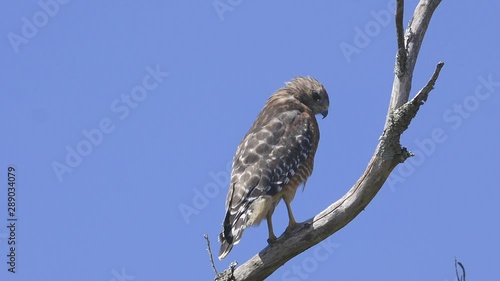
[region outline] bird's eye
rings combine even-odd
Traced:
[[[312,91],[312,96],[315,101],[319,102],[321,99],[321,97],[318,92],[314,91],[313,93]]]

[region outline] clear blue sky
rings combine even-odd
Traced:
[[[303,222],[343,195],[361,175],[381,135],[392,85],[396,42],[390,1],[220,1],[218,13],[212,1],[77,1],[34,0],[5,2],[1,11],[0,82],[2,86],[0,168],[0,280],[27,281],[111,281],[212,280],[203,233],[210,234],[214,251],[218,251],[217,234],[221,229],[230,163],[236,148],[268,97],[294,75],[310,75],[323,82],[330,95],[331,105],[329,118],[319,121],[322,134],[314,172],[304,192],[297,194],[293,204],[296,218]],[[389,280],[454,280],[454,256],[465,264],[469,280],[491,280],[499,275],[496,266],[500,261],[500,187],[498,182],[500,130],[500,51],[498,3],[484,0],[472,2],[444,1],[434,15],[415,69],[412,95],[425,84],[440,59],[446,62],[433,93],[403,137],[403,144],[418,155],[397,169],[365,211],[325,243],[303,253],[278,270],[268,280],[319,280],[344,281]],[[16,169],[16,274],[8,273],[7,167],[12,164]],[[221,271],[233,260],[242,263],[266,246],[266,224],[246,231],[242,240],[223,262],[215,261]],[[285,207],[280,204],[275,215],[276,234],[283,232],[287,222]],[[417,2],[417,1],[406,1],[405,26]]]

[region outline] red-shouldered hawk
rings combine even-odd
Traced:
[[[226,201],[226,214],[223,223],[223,229],[219,236],[219,242],[222,243],[218,259],[223,259],[239,241],[245,228],[252,225],[258,225],[265,218],[268,224],[269,236],[268,242],[272,243],[276,239],[272,225],[272,215],[277,204],[283,198],[287,208],[289,219],[288,231],[295,227],[297,223],[294,218],[290,204],[294,197],[298,186],[306,181],[313,171],[314,159],[320,136],[318,125],[315,115],[320,114],[325,118],[328,114],[329,102],[328,94],[321,83],[310,77],[297,77],[289,82],[270,97],[250,129],[238,147],[233,161],[230,185]]]

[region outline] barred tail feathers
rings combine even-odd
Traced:
[[[225,238],[223,233],[222,231],[219,235],[219,242],[221,243],[221,247],[219,253],[219,257],[218,255],[219,260],[223,260],[229,253],[231,250],[233,246],[233,244],[228,242]]]
[[[223,226],[223,231],[219,235],[218,239],[221,244],[221,246],[218,258],[221,260],[225,258],[229,253],[234,245],[238,244],[240,240],[247,223],[248,217],[244,214],[239,213],[235,215],[231,215],[229,211],[227,211]]]

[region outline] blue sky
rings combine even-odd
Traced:
[[[390,1],[99,1],[40,0],[6,2],[1,12],[0,81],[2,88],[0,227],[0,280],[91,281],[211,280],[213,276],[202,234],[210,235],[214,251],[218,251],[216,236],[221,228],[231,160],[238,144],[267,99],[284,82],[297,75],[312,75],[324,84],[330,95],[331,104],[329,117],[320,121],[321,137],[314,172],[304,192],[297,194],[293,204],[296,220],[307,220],[344,194],[360,176],[372,154],[382,131],[392,84],[396,42]],[[354,221],[324,242],[290,261],[271,276],[268,280],[322,280],[343,281],[388,280],[454,280],[454,257],[463,262],[470,280],[491,280],[500,261],[500,192],[497,176],[500,153],[500,73],[499,4],[491,1],[460,2],[444,1],[434,14],[415,69],[412,95],[425,84],[440,59],[446,62],[434,90],[401,142],[417,155],[395,169],[392,176],[368,207]],[[8,273],[7,168],[12,164],[16,169],[16,274]],[[265,225],[246,230],[242,240],[224,261],[215,263],[221,271],[233,261],[243,262],[266,246],[267,232]],[[280,234],[288,224],[284,205],[279,206],[275,214],[275,232]],[[405,26],[417,2],[406,1]],[[215,10],[215,3],[227,10]]]

